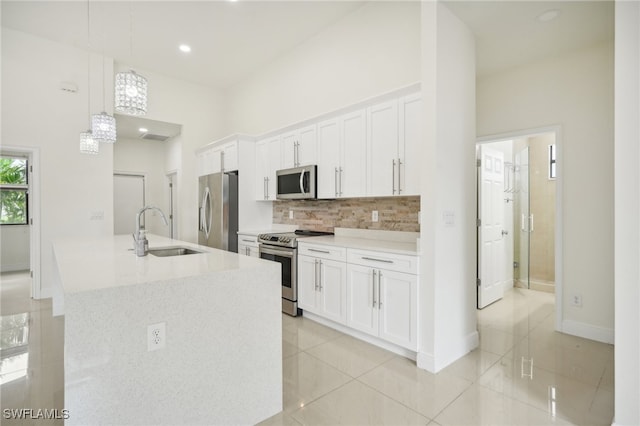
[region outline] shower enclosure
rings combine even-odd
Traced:
[[[513,178],[513,187],[511,188],[514,205],[514,280],[517,287],[530,289],[530,242],[534,224],[534,219],[530,207],[531,202],[530,197],[530,178],[529,155],[529,147],[527,146],[515,153],[515,163],[512,168]]]

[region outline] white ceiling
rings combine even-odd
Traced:
[[[365,1],[298,0],[286,1],[257,0],[241,0],[234,2],[224,0],[176,1],[155,0],[141,1],[90,0],[91,51],[113,57],[118,62],[216,88],[226,88],[241,81],[363,5]],[[449,1],[444,2],[472,31],[476,37],[477,75],[483,75],[614,38],[614,1]],[[81,48],[87,48],[87,1],[61,1],[1,0],[3,26]],[[549,9],[557,9],[560,13],[557,19],[544,23],[537,21],[536,16]],[[117,125],[130,128],[126,137],[131,137],[139,125],[125,123],[120,116]],[[188,43],[193,49],[189,55],[179,52],[178,45]]]
[[[569,51],[613,39],[614,35],[614,1],[446,1],[446,6],[471,29],[476,39],[476,48],[477,74],[481,76],[512,67],[532,62],[546,57],[563,54]],[[548,22],[541,22],[536,19],[539,15],[548,10],[556,10],[560,13],[557,18]]]
[[[90,0],[90,17],[91,49],[137,68],[160,72],[169,76],[217,88],[224,88],[240,81],[276,58],[287,52],[362,5],[363,1],[244,1],[124,1],[102,1]],[[87,48],[87,1],[18,1],[2,0],[2,26],[81,48]],[[193,51],[189,54],[180,53],[178,46],[183,43],[190,45]],[[131,53],[131,41],[133,41],[133,57]]]

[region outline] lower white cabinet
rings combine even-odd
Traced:
[[[259,246],[257,241],[257,237],[252,235],[242,234],[238,234],[238,254],[253,257],[259,257]]]
[[[416,275],[348,263],[347,272],[347,326],[375,336],[408,349],[417,350],[417,279]]]
[[[298,304],[301,309],[314,313],[341,324],[345,324],[347,312],[346,293],[346,281],[347,267],[345,262],[304,255],[298,255]]]

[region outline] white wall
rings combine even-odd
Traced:
[[[562,179],[562,190],[563,253],[562,276],[555,279],[563,281],[561,331],[605,342],[613,342],[614,313],[613,292],[613,222],[613,80],[613,44],[607,43],[555,57],[478,79],[477,92],[477,134],[481,136],[511,132],[554,125],[561,125],[561,137],[558,143],[560,168],[558,172]],[[582,294],[583,305],[580,309],[570,305],[569,300],[572,294]]]
[[[30,234],[28,225],[4,225],[0,227],[0,272],[4,272],[24,270],[28,270],[30,266]]]
[[[439,371],[478,345],[475,310],[476,298],[476,257],[475,114],[475,41],[469,29],[442,4],[434,2],[422,2],[422,91],[424,106],[424,144],[421,156],[425,161],[421,178],[421,246],[419,294],[419,352],[417,358],[418,366],[433,372]],[[445,225],[443,218],[445,211],[454,213],[454,225]]]
[[[420,81],[420,2],[371,2],[345,17],[274,62],[257,70],[255,74],[228,91],[230,131],[252,134],[259,134],[297,122],[415,82]]]
[[[114,171],[145,175],[145,204],[157,206],[164,212],[168,219],[170,208],[167,195],[168,191],[168,182],[165,172],[165,142],[137,139],[118,139],[114,147]],[[154,211],[146,211],[145,216],[145,228],[151,233],[168,237],[170,229],[163,222],[159,214]]]
[[[636,2],[616,1],[615,64],[616,100],[615,133],[615,307],[615,408],[614,425],[640,425],[640,368],[638,362],[640,358],[640,266],[638,260],[640,256],[640,151],[639,147],[640,135],[640,35],[640,4]]]
[[[167,157],[164,161],[165,172],[177,170],[178,183],[177,187],[178,205],[178,234],[174,238],[197,243],[197,202],[198,182],[196,172],[196,161],[195,150],[199,147],[224,136],[228,130],[223,99],[218,91],[202,86],[182,81],[153,72],[136,68],[136,72],[148,79],[148,110],[145,118],[174,123],[182,125],[182,133],[166,147]],[[116,63],[116,72],[130,69],[128,65]]]
[[[101,145],[101,155],[94,156],[79,154],[79,134],[89,127],[89,112],[87,108],[87,54],[77,49],[2,27],[2,144],[20,147],[32,147],[40,151],[40,169],[34,180],[41,190],[41,204],[39,208],[41,216],[41,297],[49,297],[51,293],[51,279],[53,275],[52,239],[68,236],[101,236],[111,234],[113,229],[113,158],[111,145]],[[92,114],[102,110],[102,57],[91,55]],[[75,82],[79,88],[77,93],[62,92],[59,88],[61,81]],[[107,93],[112,92],[112,62],[109,58],[106,65]],[[104,220],[90,220],[92,212],[104,212]],[[107,112],[112,111],[111,99],[107,98]]]

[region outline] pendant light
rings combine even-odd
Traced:
[[[86,154],[98,154],[99,150],[99,144],[93,137],[91,129],[90,129],[85,132],[80,133],[80,141],[79,148],[81,153]],[[90,118],[89,123],[91,126],[91,112],[90,91],[91,87],[90,80],[90,39],[90,15],[89,0],[87,2],[87,45],[88,49],[87,54],[88,72],[87,77],[88,81],[87,102],[88,107],[87,111]]]
[[[114,117],[108,114],[107,115],[105,104],[106,95],[105,86],[105,70],[104,47],[104,39],[103,41],[102,68],[102,81],[103,111],[99,114],[92,115],[91,124],[93,139],[98,142],[107,143],[116,143],[116,122]]]
[[[115,77],[115,111],[137,116],[146,114],[147,110],[147,90],[148,84],[146,78],[138,74],[131,69],[130,71],[117,73]],[[130,47],[131,57],[133,60],[133,18],[131,8],[131,3],[129,3],[130,21]]]

